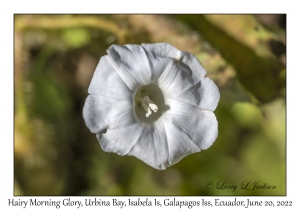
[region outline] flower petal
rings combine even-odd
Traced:
[[[164,124],[168,129],[167,129],[168,142],[170,137],[175,135],[171,133],[176,133],[177,131],[181,131],[181,135],[177,137],[177,141],[185,141],[187,145],[188,143],[192,143],[202,150],[208,149],[212,145],[216,139],[218,135],[218,123],[215,116],[213,112],[204,110],[195,109],[195,111],[185,115],[183,114],[181,115],[172,113],[171,108],[162,116]],[[190,142],[186,142],[188,138]],[[186,136],[187,138],[185,138],[182,136]],[[188,154],[191,151],[187,151]]]
[[[198,90],[200,88],[201,84],[200,82],[195,82],[192,78],[192,71],[189,69],[185,69],[181,68],[176,61],[173,61],[173,62],[169,64],[158,80],[158,85],[161,89],[164,95],[172,99],[179,99],[185,102],[190,103],[197,106],[199,104],[200,98],[200,94]]]
[[[177,129],[177,127],[172,124],[168,123],[165,124],[167,136],[169,148],[169,153],[168,166],[171,166],[179,162],[181,159],[190,154],[195,153],[200,151],[200,148],[192,141],[190,139],[185,133]]]
[[[116,153],[120,155],[127,155],[134,156],[143,161],[149,165],[157,169],[165,169],[168,164],[168,147],[164,128],[161,123],[157,122],[154,126],[142,123],[136,123],[123,128],[115,129],[108,129],[106,133],[101,135],[96,135],[103,150],[107,152],[112,152]]]
[[[122,46],[116,45],[112,45],[107,51],[109,57],[111,62],[115,67],[115,69],[132,91],[133,91],[137,88],[142,85],[147,85],[151,80],[151,70],[149,65],[147,56],[144,50],[141,46],[137,45],[128,45]]]
[[[127,45],[123,46],[113,45],[107,50],[108,55],[112,64],[120,76],[125,82],[131,90],[135,90],[136,87],[140,85],[146,85],[157,80],[157,79],[162,73],[168,64],[178,57],[178,53],[181,53],[176,48],[169,44],[165,43],[158,43],[156,44],[142,44],[142,46],[138,45]]]
[[[100,60],[95,71],[88,90],[89,93],[103,96],[116,98],[119,99],[127,99],[131,98],[133,93],[129,89],[110,63],[107,56],[103,56]]]
[[[181,53],[176,48],[171,45],[167,43],[157,43],[153,44],[142,44],[142,46],[145,51],[147,55],[152,74],[151,77],[151,81],[156,81],[163,72],[171,62],[173,62],[178,57],[178,53]]]
[[[202,78],[198,77],[200,73],[196,73],[189,68],[188,66],[182,67],[182,65],[175,61],[169,64],[158,80],[158,84],[161,89],[166,97],[172,99],[182,101],[196,106],[202,109],[212,110],[211,111],[215,110],[220,98],[220,94],[218,89],[214,82],[208,78]]]
[[[194,80],[194,81],[198,81],[205,76],[206,72],[206,71],[203,67],[198,59],[192,54],[188,52],[182,51],[181,50],[181,55],[179,59],[179,65],[183,68],[188,68],[193,72],[192,76]]]
[[[167,111],[168,114],[181,115],[185,116],[190,115],[197,114],[197,107],[193,105],[192,104],[177,100],[174,100],[170,98],[166,98],[165,101],[165,103],[169,105],[169,109]]]
[[[202,66],[197,58],[192,54],[188,52],[178,50],[173,46],[167,43],[157,43],[153,44],[142,44],[142,46],[145,50],[149,58],[149,62],[151,63],[151,66],[156,66],[151,69],[154,71],[163,67],[163,71],[164,70],[170,61],[174,61],[174,60],[183,68],[189,69],[194,73],[191,75],[195,81],[197,81],[205,76],[206,72],[206,71]],[[161,74],[161,69],[158,73]],[[165,64],[162,66],[161,64]]]
[[[104,151],[116,153],[123,156],[128,154],[132,148],[141,137],[143,131],[137,122],[136,124],[129,125],[122,128],[116,129],[108,129],[106,133],[102,134],[97,134],[97,137],[99,141],[101,147]]]
[[[200,100],[198,104],[196,105],[202,109],[205,109],[213,111],[215,110],[220,100],[220,94],[219,89],[216,85],[210,78],[206,77],[204,77],[206,73],[206,71],[202,66],[199,60],[192,54],[191,53],[182,51],[182,56],[179,61],[179,66],[182,68],[188,69],[188,66],[191,71],[193,71],[191,75],[196,85],[200,84],[200,88],[199,86],[198,90],[200,93]]]
[[[169,58],[176,59],[178,56],[178,49],[177,49],[173,46],[167,43],[156,43],[152,44],[142,44],[142,46],[148,53],[148,55],[150,55],[155,58]]]
[[[105,97],[98,95],[89,95],[86,100],[83,110],[83,115],[85,122],[87,126],[91,131],[93,133],[98,133],[104,130],[112,120],[116,117],[124,114],[128,112],[133,112],[132,108],[133,106],[133,102],[129,100],[118,100],[111,98]]]
[[[166,137],[164,125],[160,122],[159,121],[154,124],[154,126],[150,126],[148,125],[143,128],[143,132],[141,137],[140,139],[128,154],[136,157],[143,161],[149,165],[157,169],[161,170],[165,169],[168,165],[168,150],[167,137]]]
[[[220,93],[218,88],[214,82],[209,78],[206,77],[201,80],[202,85],[201,86],[199,89],[201,98],[199,103],[198,105],[201,109],[205,109],[213,111],[215,110],[217,106],[220,99]]]

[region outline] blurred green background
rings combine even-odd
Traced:
[[[286,58],[286,15],[15,15],[15,46],[14,126],[14,195],[286,195],[286,190]],[[90,81],[100,57],[106,54],[106,50],[112,44],[137,44],[167,42],[179,49],[193,53],[201,62],[207,72],[207,76],[214,80],[220,90],[221,98],[215,113],[219,123],[219,135],[213,146],[207,150],[188,156],[177,164],[163,171],[154,169],[134,157],[124,157],[102,151],[94,134],[90,133],[83,120],[82,111]],[[266,189],[244,190],[239,188],[243,181],[247,181],[276,186],[276,189]],[[235,191],[227,189],[223,190],[216,188],[218,182],[225,182],[225,185],[238,185]],[[213,189],[208,189],[207,185],[211,181],[214,185]]]

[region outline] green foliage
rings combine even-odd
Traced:
[[[81,29],[79,28],[77,29],[69,29],[64,31],[62,35],[63,35],[64,40],[70,48],[74,48],[81,47],[88,43],[90,37],[88,31],[84,30],[86,29]]]
[[[275,57],[263,57],[258,55],[256,49],[252,49],[244,43],[236,39],[212,23],[205,17],[200,15],[196,16],[192,15],[180,15],[178,18],[184,21],[194,29],[200,32],[207,40],[213,44],[226,60],[233,65],[240,81],[256,98],[262,102],[268,102],[277,97],[280,96],[280,91],[285,85],[285,79],[280,77],[282,71],[284,71],[284,67]],[[233,24],[230,21],[240,17],[233,16],[232,18],[228,20],[227,25]],[[260,41],[260,33],[253,33],[253,36]],[[241,27],[241,31],[245,26],[247,29],[247,25],[235,25],[235,27]],[[252,31],[256,31],[254,27],[248,26]],[[242,21],[242,24],[248,22]],[[222,19],[221,15],[219,19]],[[266,41],[264,43],[266,46]]]
[[[277,49],[274,43],[285,41],[285,29],[281,27],[265,27],[253,15],[170,15],[15,15],[15,40],[19,41],[15,46],[15,80],[15,195],[22,195],[285,195],[286,183],[285,68],[284,52],[285,47]],[[207,75],[214,80],[220,89],[221,99],[215,113],[219,123],[219,135],[213,146],[207,150],[189,156],[165,171],[156,170],[133,157],[123,156],[102,151],[94,134],[90,133],[83,120],[82,111],[91,77],[101,56],[105,55],[105,50],[112,44],[146,43],[168,42],[179,49],[191,52],[197,56],[207,71]],[[266,183],[270,185],[276,185],[276,189],[268,190],[247,190],[239,188],[243,181]],[[236,185],[238,189],[218,189],[222,183],[232,186]],[[207,187],[210,181],[215,185],[212,189]]]

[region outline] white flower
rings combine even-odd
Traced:
[[[219,90],[213,81],[205,76],[206,72],[196,57],[190,53],[181,51],[166,43],[157,43],[155,44],[129,45],[122,46],[112,45],[107,51],[107,55],[102,57],[95,71],[88,90],[89,94],[84,105],[83,114],[87,127],[96,135],[103,150],[107,152],[113,152],[118,154],[135,156],[149,165],[157,169],[164,169],[175,164],[188,155],[209,148],[214,142],[218,135],[218,123],[213,112],[218,104],[220,97]]]

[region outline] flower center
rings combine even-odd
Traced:
[[[153,123],[154,122],[165,112],[167,107],[165,104],[164,97],[162,92],[159,88],[156,83],[151,83],[151,84],[144,86],[140,87],[137,91],[135,95],[135,111],[137,118],[143,122],[149,123]]]

